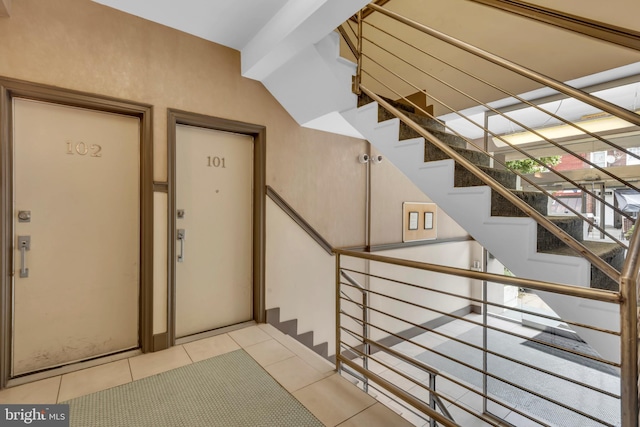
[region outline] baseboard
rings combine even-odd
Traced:
[[[168,348],[169,348],[168,332],[164,332],[166,333],[154,334],[153,337],[153,347],[152,351],[154,352],[164,350]]]

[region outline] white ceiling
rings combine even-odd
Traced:
[[[462,0],[445,2],[438,0],[424,0],[425,4],[410,0],[394,0],[389,3],[389,7],[408,16],[422,15],[417,19],[435,27],[442,26],[441,30],[478,45],[499,46],[508,53],[506,57],[512,56],[526,64],[529,59],[537,54],[541,57],[535,62],[553,70],[553,64],[558,64],[560,74],[568,80],[577,78],[581,81],[576,87],[583,87],[609,80],[639,73],[640,62],[624,67],[620,65],[632,63],[638,58],[637,52],[618,50],[618,63],[613,59],[608,63],[599,54],[600,61],[593,60],[597,44],[586,49],[566,49],[554,51],[558,38],[530,42],[528,31],[524,34],[512,28],[508,31],[509,25],[523,25],[522,18],[514,18],[513,24],[507,24],[505,18],[500,29],[491,27],[495,19],[477,19],[480,12],[489,15],[496,12],[490,9],[474,6],[476,13],[462,13]],[[231,48],[242,51],[290,0],[92,0],[99,3],[148,20],[159,23]],[[577,8],[564,11],[583,15],[586,9],[594,13],[606,22],[630,28],[628,18],[640,12],[640,1],[612,0],[612,4],[598,0],[583,0]],[[467,136],[475,137],[479,130],[463,119],[458,119],[452,115],[442,116],[451,126]],[[568,52],[574,52],[571,62],[558,60]],[[471,117],[485,108],[474,107],[466,111]],[[496,107],[514,102],[507,99],[494,101]],[[530,0],[551,8],[550,0]],[[627,108],[631,107],[619,101],[612,95],[611,101]],[[308,6],[325,0],[303,0]],[[631,90],[635,95],[631,103],[635,108],[637,101],[637,91]],[[616,70],[625,71],[619,76],[615,74]],[[510,34],[509,43],[505,37],[505,33]],[[603,13],[615,9],[618,13]],[[573,70],[566,63],[574,63]],[[324,124],[318,128],[326,129],[328,125]],[[500,133],[512,130],[506,127]],[[538,96],[526,96],[531,100]],[[461,7],[452,7],[453,2]],[[529,49],[522,49],[524,43]],[[580,111],[576,115],[587,114]],[[478,120],[482,119],[483,115],[478,115]]]
[[[147,0],[92,0],[99,3],[148,20],[159,23],[202,38],[240,51],[276,13],[289,1],[287,0]]]

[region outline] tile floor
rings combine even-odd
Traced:
[[[173,347],[160,352],[145,354],[14,387],[0,391],[0,404],[23,403],[56,403],[130,382],[241,348],[249,354],[277,381],[327,426],[355,427],[360,426],[374,427],[379,426],[411,426],[412,424],[334,372],[334,366],[288,336],[283,334],[270,325],[262,324]]]

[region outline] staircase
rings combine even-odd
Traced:
[[[353,126],[391,162],[402,171],[430,198],[493,255],[517,276],[558,283],[612,290],[617,290],[618,284],[593,267],[563,242],[538,224],[443,152],[366,95],[360,95],[357,108],[342,112],[343,117]],[[481,152],[467,149],[464,139],[445,132],[441,124],[432,119],[416,114],[412,107],[385,100],[433,135],[480,168],[541,214],[547,215],[547,196],[541,193],[516,191],[516,176],[509,171],[493,168],[488,156]],[[619,316],[616,308],[604,303],[539,292],[544,301],[562,317],[587,324],[597,322],[599,327],[618,330]],[[554,223],[618,270],[624,261],[624,250],[615,244],[584,241],[582,222],[578,217],[547,217]],[[603,356],[616,361],[619,357],[619,346],[615,337],[576,327],[578,334]]]
[[[301,343],[325,359],[335,362],[335,355],[328,356],[328,342],[323,342],[314,346],[314,331],[309,331],[299,334],[298,331],[298,320],[296,319],[281,321],[280,316],[280,308],[274,308],[266,310],[266,322],[285,334],[290,336],[297,341]]]

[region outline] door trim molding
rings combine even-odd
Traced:
[[[168,275],[167,314],[168,346],[175,346],[176,296],[176,278],[174,264],[176,253],[175,243],[176,219],[176,126],[180,124],[253,136],[254,141],[253,212],[253,320],[258,323],[264,323],[266,318],[265,303],[265,216],[266,204],[265,191],[266,175],[265,171],[266,161],[266,126],[258,125],[173,109],[167,109],[168,115],[167,119],[168,131],[167,139],[168,143],[168,206]]]
[[[152,351],[153,345],[153,156],[152,121],[153,109],[151,105],[23,81],[0,76],[0,235],[5,236],[12,236],[13,196],[13,147],[12,119],[13,115],[12,98],[21,98],[136,117],[140,119],[140,273],[139,345],[143,352]],[[11,238],[4,238],[0,252],[0,389],[5,388],[10,376],[11,367],[12,317],[12,297],[11,280],[13,255]]]

